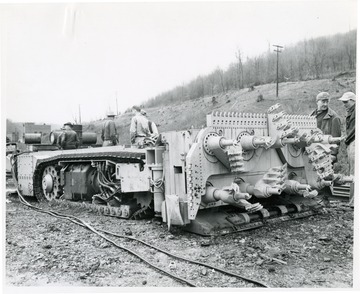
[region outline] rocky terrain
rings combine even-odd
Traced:
[[[100,215],[63,204],[42,204],[32,201],[33,205],[64,214],[78,217],[98,230],[103,230],[140,239],[174,254],[212,265],[260,282],[272,288],[352,288],[353,279],[353,210],[340,200],[332,200],[329,207],[322,213],[308,218],[267,225],[255,230],[211,238],[204,237],[186,232],[178,228],[169,228],[158,219],[135,220],[125,220]],[[85,286],[100,287],[189,287],[184,283],[170,277],[148,265],[127,251],[116,247],[101,237],[84,228],[69,221],[36,211],[22,204],[16,194],[11,194],[6,197],[6,287],[18,286],[75,287]],[[251,288],[260,286],[237,278],[228,276],[211,269],[179,260],[130,240],[106,235],[118,244],[136,252],[157,266],[185,279],[198,287]]]

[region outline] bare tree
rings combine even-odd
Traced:
[[[308,40],[304,40],[292,46],[288,46],[282,55],[279,71],[280,75],[280,80],[305,80],[310,77],[315,78],[319,78],[326,74],[336,73],[342,71],[356,69],[356,35],[357,31],[354,30],[344,34],[339,34],[329,37],[324,37]],[[269,51],[265,54],[252,58],[244,57],[240,49],[235,52],[235,62],[229,65],[227,69],[223,70],[218,67],[208,75],[200,76],[186,84],[184,84],[162,93],[150,99],[145,103],[147,106],[168,105],[175,101],[199,98],[208,95],[215,95],[220,92],[224,93],[232,89],[239,89],[257,84],[268,83],[274,81],[274,70],[276,61],[276,57]]]
[[[323,72],[324,64],[326,56],[327,50],[327,40],[324,38],[323,38],[316,40],[312,39],[311,38],[309,42],[311,51],[311,61],[312,59],[311,65],[313,72],[314,73],[316,78],[320,78]]]
[[[216,83],[216,71],[212,72],[209,76],[208,74],[208,79],[210,90],[210,95],[214,95],[214,91]]]
[[[205,95],[205,87],[204,78],[201,76],[199,76],[198,79],[198,92],[200,97],[204,97]]]
[[[253,64],[254,66],[254,84],[257,85],[261,83],[261,57],[256,57],[252,60],[254,60]]]
[[[350,70],[355,69],[356,59],[356,35],[353,35],[350,31],[346,39],[345,40],[344,44],[346,55],[348,59],[348,65]]]
[[[242,54],[240,49],[237,49],[236,53],[235,54],[237,61],[237,73],[238,89],[242,89],[243,87],[243,82],[244,78],[243,71]]]
[[[224,78],[224,73],[223,71],[219,66],[216,71],[217,74],[219,78],[221,88],[223,93],[227,92],[226,91],[225,89]]]

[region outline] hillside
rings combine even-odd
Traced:
[[[334,75],[339,72],[352,71],[356,69],[356,38],[357,30],[353,30],[343,34],[337,34],[330,36],[324,36],[313,39],[299,41],[295,44],[289,46],[285,45],[286,50],[280,50],[281,54],[278,76],[278,82],[302,81],[327,78]],[[222,68],[218,67],[208,74],[198,76],[187,83],[178,86],[163,92],[149,99],[144,103],[144,107],[158,107],[162,105],[169,105],[176,101],[182,101],[200,98],[208,95],[212,95],[240,89],[275,82],[274,69],[277,68],[277,55],[270,49],[262,54],[251,58],[245,58],[240,47],[233,56],[237,58],[226,68]]]
[[[263,113],[271,106],[277,103],[281,104],[284,111],[291,114],[309,114],[316,106],[315,96],[322,91],[328,91],[332,98],[330,105],[340,116],[344,122],[346,113],[342,103],[336,100],[344,93],[348,91],[355,92],[356,86],[356,79],[355,70],[349,73],[339,74],[334,78],[293,82],[284,82],[279,84],[279,97],[276,97],[276,84],[272,83],[256,86],[252,92],[247,88],[237,91],[233,90],[223,94],[214,96],[206,96],[201,98],[180,102],[167,106],[149,108],[145,108],[148,118],[157,124],[159,132],[163,132],[177,130],[183,130],[191,128],[200,128],[206,124],[206,115],[214,111],[252,112],[257,113]],[[118,128],[119,138],[120,145],[130,145],[130,136],[129,131],[131,118],[133,115],[130,111],[116,117],[115,121]],[[98,136],[98,143],[101,144],[100,134],[103,120],[83,124],[83,131],[90,132],[96,132]],[[345,155],[341,155],[335,167],[335,171],[347,172]],[[264,100],[257,103],[257,98],[260,94],[263,95]],[[340,153],[345,154],[345,147],[341,143]],[[11,128],[20,123],[10,123],[6,128]],[[343,122],[343,133],[345,129]]]
[[[279,84],[279,98],[276,97],[276,84],[272,83],[258,86],[251,92],[248,88],[237,91],[230,91],[225,94],[214,96],[216,102],[213,102],[213,96],[208,96],[167,106],[150,108],[145,108],[148,118],[153,121],[158,125],[159,132],[188,129],[192,127],[196,128],[200,128],[206,124],[206,115],[215,110],[220,111],[249,112],[261,113],[266,111],[269,107],[277,103],[281,104],[285,112],[293,114],[309,114],[316,106],[315,96],[321,91],[325,91],[329,92],[332,98],[330,105],[344,119],[346,115],[345,110],[341,102],[336,100],[345,92],[350,91],[355,91],[356,83],[355,73],[351,73],[346,76],[334,79],[311,80],[298,82],[288,82]],[[126,145],[130,144],[130,139],[129,130],[132,113],[124,113],[115,119],[118,128],[120,144]],[[100,135],[101,129],[102,121],[97,121],[92,123],[91,129]],[[257,98],[261,93],[265,99],[260,102],[256,102]]]
[[[244,112],[263,113],[271,106],[277,103],[281,104],[284,111],[290,114],[310,114],[316,107],[315,96],[322,91],[327,91],[331,96],[330,107],[336,111],[341,117],[343,124],[343,132],[345,135],[345,123],[346,111],[341,102],[337,100],[344,93],[348,91],[355,92],[356,86],[356,79],[355,72],[344,74],[337,78],[280,83],[279,86],[279,97],[276,97],[276,84],[272,83],[258,86],[251,92],[248,88],[237,91],[230,91],[225,94],[214,96],[216,102],[213,102],[213,96],[208,96],[201,98],[186,101],[168,106],[149,108],[145,108],[148,118],[157,123],[159,132],[163,132],[177,130],[183,130],[191,128],[200,128],[206,124],[206,115],[214,111],[225,111]],[[130,136],[129,131],[131,118],[133,114],[130,112],[118,116],[115,120],[118,129],[120,145],[130,145]],[[345,145],[343,142],[340,146],[338,161],[334,167],[335,172],[348,173],[348,169]],[[101,142],[100,135],[101,131],[102,121],[96,121],[89,125],[85,126],[86,130],[98,132],[98,143]],[[264,100],[257,103],[257,98],[260,94],[263,95]]]

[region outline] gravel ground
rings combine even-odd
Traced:
[[[258,229],[214,238],[203,237],[174,228],[169,232],[166,225],[156,219],[132,221],[102,216],[65,205],[51,204],[40,204],[44,208],[79,217],[95,228],[138,238],[172,253],[198,261],[207,263],[262,282],[272,288],[352,288],[353,236],[353,210],[340,201],[331,201],[330,206],[325,213],[303,219],[268,225]],[[187,287],[187,285],[156,270],[125,250],[117,248],[101,237],[67,220],[60,219],[50,215],[37,212],[21,204],[17,195],[7,195],[6,212],[6,258],[5,287],[20,286],[73,287]],[[234,288],[249,288],[258,286],[240,279],[219,273],[205,267],[191,264],[176,259],[127,239],[108,236],[117,243],[137,252],[154,264],[187,280],[199,287]]]

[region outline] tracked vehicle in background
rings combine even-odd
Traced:
[[[174,225],[202,235],[225,234],[255,228],[268,223],[304,217],[314,214],[318,209],[317,194],[335,182],[344,183],[352,181],[350,178],[334,173],[332,166],[332,151],[342,139],[324,135],[317,127],[315,118],[305,115],[290,115],[278,110],[280,105],[276,104],[265,113],[213,112],[207,116],[207,126],[200,130],[173,131],[162,133],[159,146],[153,146],[140,149],[117,146],[64,150],[27,152],[15,156],[13,169],[19,192],[25,196],[35,196],[38,200],[57,201],[65,201],[88,208],[103,214],[121,218],[141,218],[151,216],[161,217],[168,226]]]

